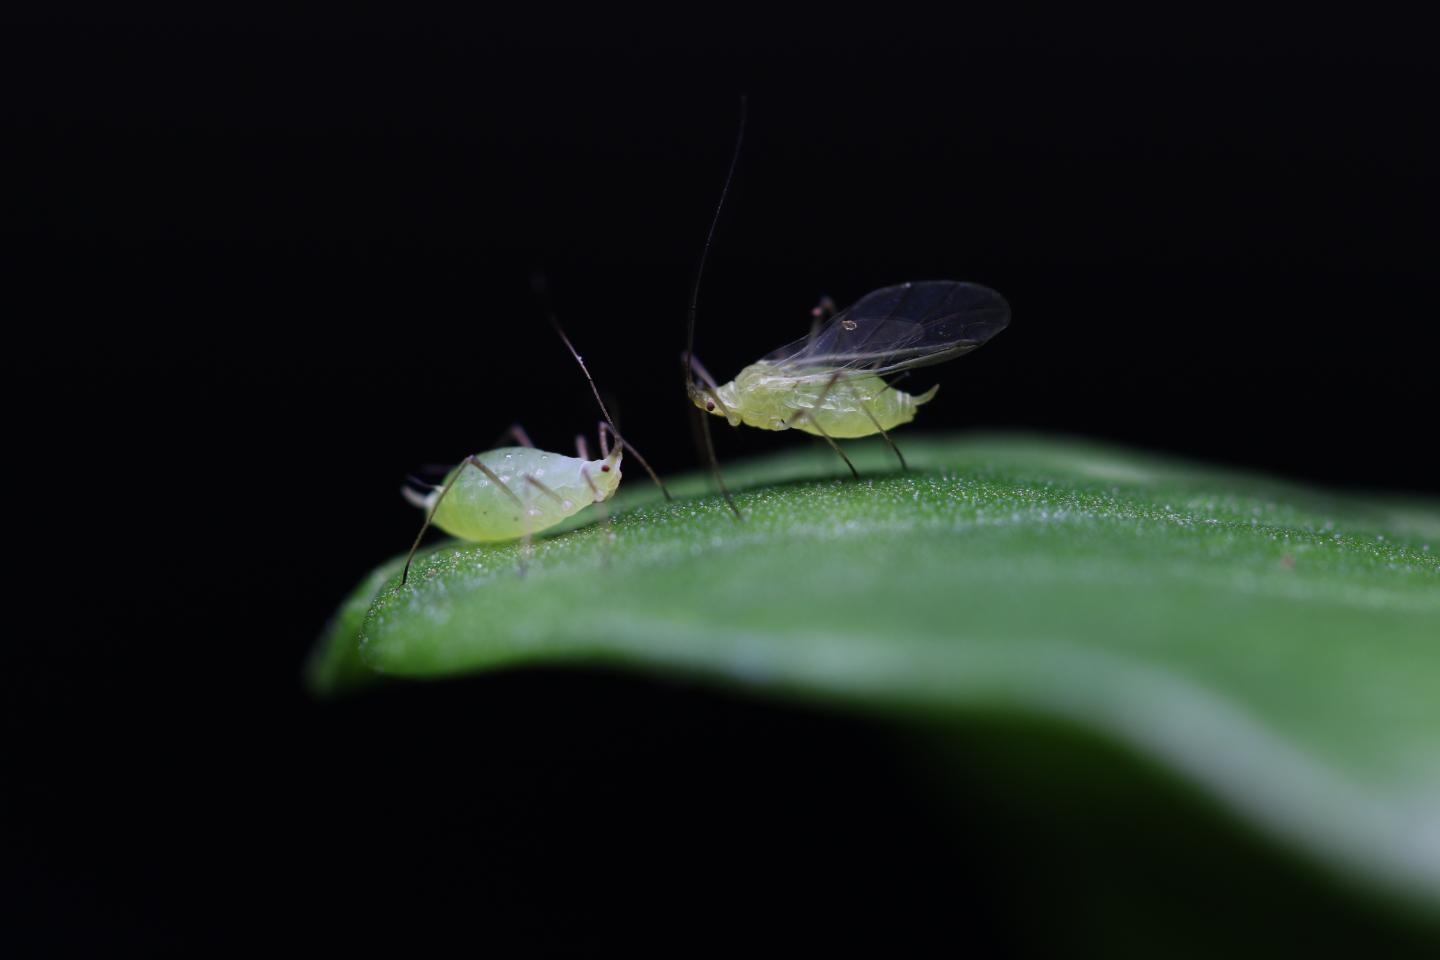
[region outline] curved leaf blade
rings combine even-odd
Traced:
[[[643,503],[617,515],[612,539],[596,524],[539,541],[523,578],[518,546],[443,545],[424,556],[404,589],[393,565],[374,574],[346,607],[318,661],[317,687],[334,690],[374,672],[427,678],[542,661],[602,662],[696,673],[745,687],[840,702],[951,724],[978,710],[1057,718],[1122,742],[1186,778],[1270,832],[1336,866],[1431,904],[1440,903],[1440,563],[1431,541],[1440,529],[1440,511],[1430,504],[1326,494],[1270,479],[1064,441],[1003,438],[908,440],[911,474],[875,473],[858,482],[833,479],[831,461],[806,451],[729,470],[747,521],[737,525],[717,497]],[[882,446],[860,449],[861,469],[890,470]]]

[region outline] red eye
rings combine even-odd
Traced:
[[[714,401],[706,401],[706,407],[707,411],[715,411],[715,405]]]
[[[611,468],[607,463],[606,465],[602,465],[601,470],[603,472],[609,472]]]

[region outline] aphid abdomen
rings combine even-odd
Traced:
[[[797,377],[763,361],[746,367],[732,383],[721,386],[718,392],[735,422],[766,430],[798,429],[816,435],[828,434],[831,438],[844,439],[871,436],[914,420],[917,407],[933,398],[938,387],[917,396],[895,389],[878,376],[862,373],[843,373],[832,383],[827,375],[810,373]]]
[[[488,451],[477,456],[504,484],[504,490],[478,469],[464,466],[449,493],[440,503],[432,522],[454,536],[471,541],[498,541],[515,539],[542,532],[589,505],[594,499],[580,471],[588,464],[593,473],[597,465],[587,461],[530,448],[516,447]],[[532,476],[542,487],[525,479]]]
[[[881,378],[873,375],[841,375],[832,385],[827,379],[807,381],[789,393],[786,399],[786,425],[817,436],[826,434],[835,439],[861,438],[891,430],[914,419],[917,407],[933,398],[938,387],[917,396],[893,388]]]

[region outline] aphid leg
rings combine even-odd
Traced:
[[[743,521],[743,516],[724,481],[719,467],[708,415],[695,407],[692,416],[692,425],[696,430],[697,444],[726,503],[738,521]],[[711,399],[728,417],[728,412],[718,393],[718,387],[700,362],[693,355],[688,357],[688,364],[685,368],[687,383],[694,384],[693,375],[699,374]]]
[[[861,407],[900,461],[903,470],[908,471],[908,466],[901,452],[885,430],[880,425],[871,411],[862,402]],[[912,371],[906,370],[884,382],[884,390],[892,390],[911,375]]]
[[[527,473],[524,477],[525,482],[534,487],[564,509],[565,501],[557,492],[534,476]],[[528,528],[529,514],[528,511],[525,515],[527,519],[526,530],[524,535],[522,549],[528,558],[530,547],[530,532]]]
[[[523,516],[524,507],[522,501],[500,478],[474,455],[466,457],[441,489],[439,494],[430,506],[421,528],[410,549],[402,574],[402,586],[408,582],[408,573],[419,545],[431,524],[440,504],[456,483],[466,467],[473,467],[479,470],[508,496],[512,499],[521,510]]]
[[[512,440],[520,446],[533,449],[534,445],[527,433],[521,424],[515,423],[510,426],[501,436],[497,442],[497,446],[508,440]]]
[[[838,381],[842,371],[837,370],[829,379],[817,398],[813,406],[807,409],[803,408],[790,420],[788,426],[793,427],[799,420],[803,419],[808,415],[812,423],[823,438],[845,463],[850,470],[854,479],[859,479],[859,474],[853,463],[834,440],[824,429],[815,411],[821,408],[831,391]]]
[[[860,475],[848,456],[843,451],[833,438],[820,427],[818,421],[815,421],[816,429],[820,431],[822,437],[841,458],[849,469],[854,479],[859,479]]]
[[[743,520],[743,516],[736,505],[719,469],[718,459],[714,446],[713,436],[708,418],[697,411],[703,435],[703,441],[707,457],[714,477],[726,502],[738,520]]]
[[[707,415],[692,406],[689,420],[691,428],[693,444],[698,457],[705,465],[716,486],[735,515],[737,522],[744,518],[735,507],[733,500],[720,472]]]
[[[592,498],[601,514],[607,530],[607,538],[613,538],[613,534],[610,530],[610,517],[608,508],[590,474],[587,466],[581,465],[580,472],[592,494]],[[608,459],[610,452],[610,444],[607,424],[602,420],[597,429],[598,440],[601,450],[601,459]],[[580,459],[585,461],[589,460],[586,438],[582,435],[577,435],[577,452]]]
[[[720,472],[708,417],[701,413],[698,419],[700,427],[703,452],[725,500],[738,519],[744,518],[736,506]],[[698,375],[711,401],[729,421],[731,414],[719,394],[718,384],[698,359],[691,354],[686,375]]]
[[[519,565],[519,573],[523,578],[527,573],[533,553],[532,515],[529,508],[522,504],[522,515],[523,519]],[[526,474],[523,479],[527,485],[534,487],[553,499],[558,503],[564,502],[555,492],[532,475]]]
[[[592,494],[592,499],[601,515],[605,533],[605,551],[603,557],[603,563],[608,567],[610,560],[610,551],[615,537],[610,512],[596,485],[590,475],[587,467],[582,466],[580,472]]]
[[[812,416],[811,420],[821,437],[844,462],[849,469],[854,479],[860,479],[860,475],[853,463],[836,442],[824,429],[816,418]],[[798,416],[791,419],[791,426],[802,417]]]
[[[799,410],[786,426],[792,427],[808,416],[821,436],[829,444],[829,448],[840,454],[840,458],[850,470],[850,475],[860,480],[860,472],[845,454],[845,450],[840,449],[840,443],[835,443],[835,439],[819,424],[819,417],[814,413],[826,404],[830,392],[840,380],[841,371],[837,369],[825,383],[825,389],[818,392],[819,396],[815,398],[815,406]]]
[[[901,452],[874,415],[864,403],[860,401],[859,406],[870,420],[885,442],[899,460],[902,470],[908,472],[908,466]]]
[[[558,505],[564,506],[565,502],[563,498],[555,491],[550,487],[532,475],[527,474],[523,477],[525,481],[536,488]]]

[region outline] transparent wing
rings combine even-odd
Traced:
[[[863,371],[879,375],[947,361],[978,348],[1008,325],[1010,312],[1007,302],[995,291],[977,284],[948,281],[928,281],[902,284],[876,290],[832,318],[818,333],[771,352],[765,359],[795,376],[828,376],[839,370]]]

